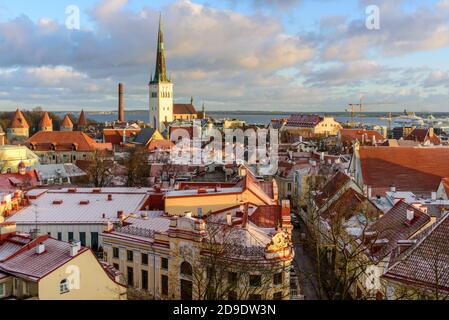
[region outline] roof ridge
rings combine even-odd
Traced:
[[[392,266],[387,269],[386,273],[387,273],[394,268],[400,263],[402,262],[412,254],[435,230],[437,228],[449,217],[449,214],[446,214],[446,215],[433,225],[426,230],[423,231],[424,233],[410,249],[405,251],[405,252],[397,257],[397,258],[402,257],[402,258],[395,262]]]

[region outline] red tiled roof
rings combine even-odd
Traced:
[[[74,126],[72,121],[68,115],[66,114],[61,124],[61,127],[72,127],[73,129],[73,125]]]
[[[360,147],[359,151],[363,181],[365,185],[370,186],[374,189],[386,189],[394,185],[398,191],[431,192],[436,191],[442,178],[449,177],[449,148],[440,147],[424,148],[403,147],[399,148],[381,147]]]
[[[378,142],[384,139],[382,135],[377,131],[373,130],[359,129],[340,129],[340,138],[343,143],[350,143],[354,141],[357,141],[363,144],[367,144],[365,143],[371,144],[373,141],[373,136],[376,142]]]
[[[88,125],[85,115],[84,110],[82,110],[80,114],[78,122],[78,126],[86,126]]]
[[[351,188],[349,188],[321,214],[322,218],[331,220],[340,221],[342,217],[348,220],[353,216],[357,214],[362,214],[368,218],[375,218],[379,216],[381,212],[363,195]]]
[[[449,232],[449,215],[446,215],[419,238],[417,243],[397,257],[395,259],[383,277],[409,285],[430,289],[438,288],[441,292],[449,293],[449,244],[447,240]]]
[[[40,128],[45,127],[52,127],[52,121],[50,117],[49,116],[48,112],[46,112],[44,113],[39,125]]]
[[[19,173],[8,173],[0,174],[0,190],[8,191],[12,191],[23,188],[28,189],[34,187],[38,184],[38,177],[37,173],[33,170],[25,172],[25,176]]]
[[[11,123],[10,128],[18,129],[22,128],[27,129],[29,128],[29,125],[22,112],[18,109],[17,109],[13,119]]]
[[[320,123],[323,119],[321,116],[317,115],[292,115],[288,118],[287,125],[287,126],[292,127],[313,128]]]
[[[167,140],[158,140],[152,139],[147,145],[145,148],[150,151],[153,151],[157,149],[162,150],[166,150],[171,149],[174,145],[175,144],[171,141]]]
[[[264,205],[262,206],[258,206],[256,210],[249,216],[249,220],[253,223],[259,227],[264,228],[276,228],[281,225],[282,217],[282,207],[278,205]]]
[[[416,128],[404,139],[409,140],[420,142],[420,143],[429,142],[435,145],[440,145],[441,141],[439,137],[433,133],[433,129],[425,128]]]
[[[124,142],[123,141],[123,136],[129,137],[134,136],[140,132],[142,130],[138,129],[124,129],[126,130],[120,129],[105,129],[103,130],[104,140],[106,143],[110,143],[114,145],[119,145]]]
[[[350,177],[345,174],[344,173],[339,171],[335,174],[327,184],[320,190],[321,192],[315,198],[315,203],[319,208],[323,206],[327,200],[331,198],[340,190],[350,181]]]
[[[432,220],[429,215],[402,201],[400,201],[384,215],[376,221],[369,227],[369,231],[377,231],[376,240],[385,239],[389,240],[377,254],[384,256],[390,253],[393,249],[397,247],[397,240],[408,240],[427,224]],[[414,214],[414,218],[411,223],[407,223],[407,210],[413,210]]]
[[[173,104],[173,114],[189,114],[194,115],[198,113],[193,105],[193,104]]]
[[[32,146],[32,150],[43,151],[51,150],[51,145],[55,146],[56,151],[67,151],[71,150],[75,144],[77,151],[91,151],[107,149],[112,149],[112,146],[108,143],[98,143],[85,133],[78,131],[69,131],[67,132],[57,131],[51,132],[38,132],[30,138],[27,141],[28,146]]]
[[[49,238],[49,236],[42,236],[30,242],[7,258],[0,262],[0,269],[1,271],[36,281],[42,278],[57,268],[63,265],[73,259],[70,255],[70,244],[68,243]],[[43,254],[38,254],[35,252],[35,248],[39,243],[43,243],[45,246],[45,250]],[[86,248],[80,248],[78,255],[89,250]]]

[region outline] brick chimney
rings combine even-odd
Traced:
[[[119,83],[118,88],[118,97],[119,101],[118,116],[118,121],[121,122],[125,122],[124,100],[124,88],[123,83]]]

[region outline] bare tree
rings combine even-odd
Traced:
[[[89,166],[86,172],[88,180],[92,184],[96,187],[104,187],[108,186],[111,182],[113,178],[112,170],[115,163],[111,160],[103,158],[100,155],[96,154],[90,162]]]
[[[242,230],[217,222],[207,222],[206,235],[201,244],[200,255],[194,264],[192,277],[195,296],[200,300],[232,300],[261,299],[272,299],[267,294],[274,281],[280,283],[277,299],[285,299],[284,290],[289,287],[289,282],[284,277],[287,266],[282,263],[265,260],[263,246],[247,246],[242,243]]]

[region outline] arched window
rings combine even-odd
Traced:
[[[67,279],[63,279],[60,283],[60,294],[62,294],[66,293],[70,291],[69,287],[69,283]]]
[[[180,272],[181,270],[181,275],[191,276],[192,274],[192,267],[189,262],[184,261],[181,265]]]

